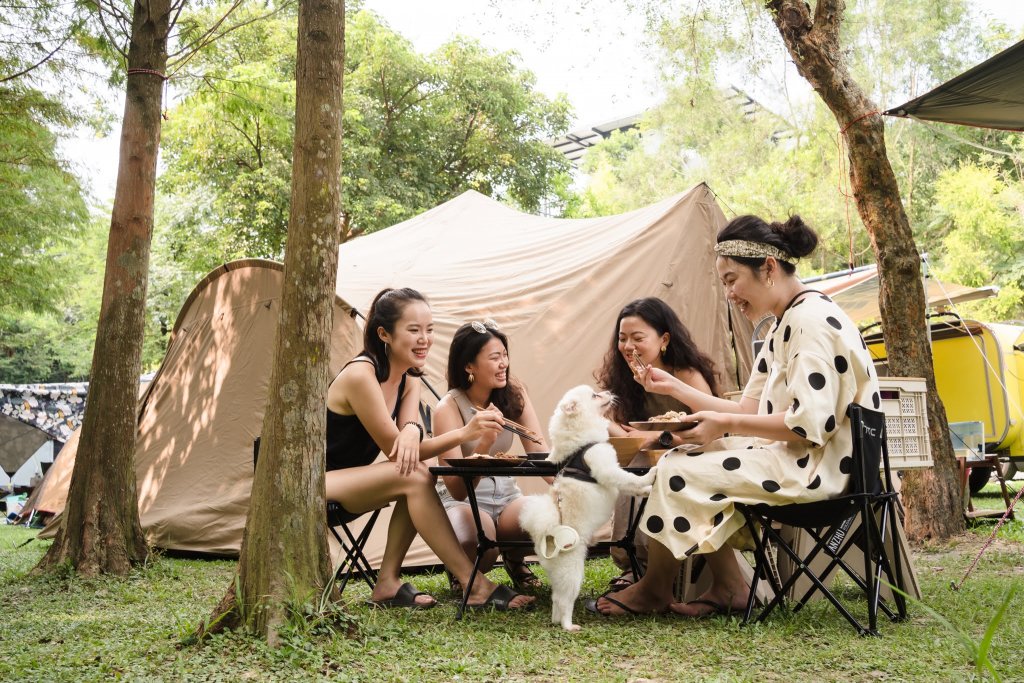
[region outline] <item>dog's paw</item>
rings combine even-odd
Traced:
[[[651,495],[652,489],[652,485],[648,485],[640,488],[637,495],[641,497],[647,497]]]
[[[578,632],[582,630],[581,625],[571,623],[567,625],[562,625],[563,630],[570,632]]]

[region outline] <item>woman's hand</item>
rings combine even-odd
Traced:
[[[683,384],[680,380],[670,373],[652,366],[648,365],[641,374],[634,378],[644,387],[647,392],[657,394],[670,395]]]
[[[401,476],[406,476],[415,471],[420,461],[419,457],[420,431],[414,423],[407,423],[399,432],[388,458],[396,463],[396,468]]]
[[[699,423],[691,429],[675,432],[673,436],[678,436],[682,443],[704,445],[722,437],[730,431],[733,415],[711,411],[701,411],[687,416],[687,421],[694,421]]]
[[[501,431],[504,423],[501,412],[497,408],[489,407],[488,409],[477,411],[469,422],[464,426],[463,442],[475,440],[481,440],[481,446],[489,440],[488,451]]]

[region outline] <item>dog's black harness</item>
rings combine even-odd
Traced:
[[[558,475],[590,483],[598,483],[591,473],[591,469],[584,459],[584,455],[587,450],[599,442],[590,442],[576,449],[561,465],[558,470]]]

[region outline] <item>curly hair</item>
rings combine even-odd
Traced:
[[[605,355],[602,368],[594,374],[601,389],[611,391],[617,398],[612,413],[613,419],[619,423],[644,418],[644,405],[646,393],[642,386],[634,380],[632,371],[618,349],[618,338],[621,321],[627,317],[638,317],[648,324],[660,335],[669,332],[669,341],[662,358],[665,367],[671,372],[687,369],[697,370],[708,384],[712,392],[717,394],[716,372],[713,361],[698,349],[688,331],[674,311],[660,298],[648,297],[632,301],[622,308],[617,317],[609,349]]]
[[[508,352],[509,346],[507,335],[497,329],[487,326],[482,332],[470,322],[459,327],[455,333],[450,347],[446,375],[448,385],[450,389],[468,390],[471,385],[465,367],[475,359],[481,350],[491,339],[498,339]],[[492,390],[489,399],[503,414],[511,419],[519,419],[524,409],[525,401],[523,389],[517,380],[513,379],[509,365],[506,369],[506,385]]]

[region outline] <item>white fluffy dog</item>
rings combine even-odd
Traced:
[[[559,624],[567,631],[578,631],[581,627],[572,622],[573,607],[581,588],[587,551],[595,533],[611,517],[617,497],[622,492],[633,495],[648,495],[655,476],[655,469],[640,477],[619,468],[614,448],[608,442],[608,421],[603,415],[613,399],[609,392],[596,393],[591,387],[584,385],[570,390],[559,402],[549,424],[552,447],[548,460],[557,463],[561,469],[549,494],[529,496],[522,509],[520,522],[531,538],[552,586],[552,623]]]

